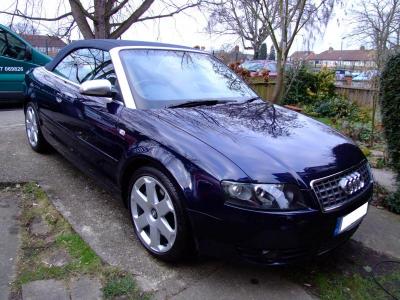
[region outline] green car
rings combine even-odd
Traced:
[[[17,102],[23,100],[24,82],[25,73],[35,67],[47,64],[51,59],[50,57],[36,50],[28,43],[7,27],[0,24],[0,102]]]

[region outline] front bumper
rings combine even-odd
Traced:
[[[197,239],[198,250],[202,254],[214,256],[228,256],[239,257],[254,262],[266,264],[286,264],[305,259],[328,252],[347,241],[356,230],[361,221],[357,222],[339,235],[335,235],[335,230],[338,218],[345,216],[371,199],[373,188],[372,184],[361,195],[346,205],[333,211],[324,213],[320,210],[314,209],[304,212],[274,212],[256,211],[227,206],[221,211],[219,218],[195,211],[189,211],[194,233]]]

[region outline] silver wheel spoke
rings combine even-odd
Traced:
[[[145,214],[143,213],[142,215],[135,217],[134,218],[135,223],[137,226],[139,230],[144,230],[142,229],[149,225],[149,223]]]
[[[153,247],[158,248],[160,245],[160,234],[156,226],[152,225],[150,227],[150,246]]]
[[[154,205],[155,204],[159,201],[158,200],[156,192],[156,184],[154,181],[150,181],[150,180],[146,178],[145,182],[146,188],[146,195],[149,202]]]
[[[157,223],[157,227],[160,232],[168,241],[168,243],[174,238],[175,234],[174,230],[173,230],[165,219],[166,218],[160,218]]]
[[[132,198],[133,196],[138,206],[139,205],[143,211],[148,211],[149,204],[148,203],[147,197],[138,190],[140,189],[136,187],[136,186],[134,186],[132,192]]]
[[[33,131],[33,140],[36,144],[37,142],[37,137],[38,139],[36,131]]]
[[[175,211],[174,210],[172,204],[169,200],[165,199],[156,204],[155,207],[159,216],[161,217],[166,215],[167,213]]]

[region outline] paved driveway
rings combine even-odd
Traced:
[[[36,181],[46,190],[51,200],[73,227],[107,263],[121,268],[134,274],[143,289],[155,291],[156,298],[183,299],[271,299],[308,299],[312,298],[299,286],[282,277],[276,269],[257,268],[246,265],[235,264],[207,259],[176,266],[167,265],[155,260],[142,248],[134,235],[130,223],[128,213],[121,203],[100,188],[90,179],[84,175],[57,153],[43,155],[35,153],[30,149],[26,141],[23,123],[23,114],[21,110],[0,110],[0,182],[13,182]]]

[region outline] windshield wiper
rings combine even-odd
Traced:
[[[188,107],[193,107],[197,106],[206,105],[210,106],[223,103],[233,102],[235,101],[229,100],[205,100],[199,101],[195,100],[197,101],[189,101],[185,102],[175,105],[169,106],[169,108],[173,108]]]
[[[254,97],[252,97],[247,99],[242,102],[243,103],[249,103],[254,101],[257,100],[262,99],[258,96]]]

